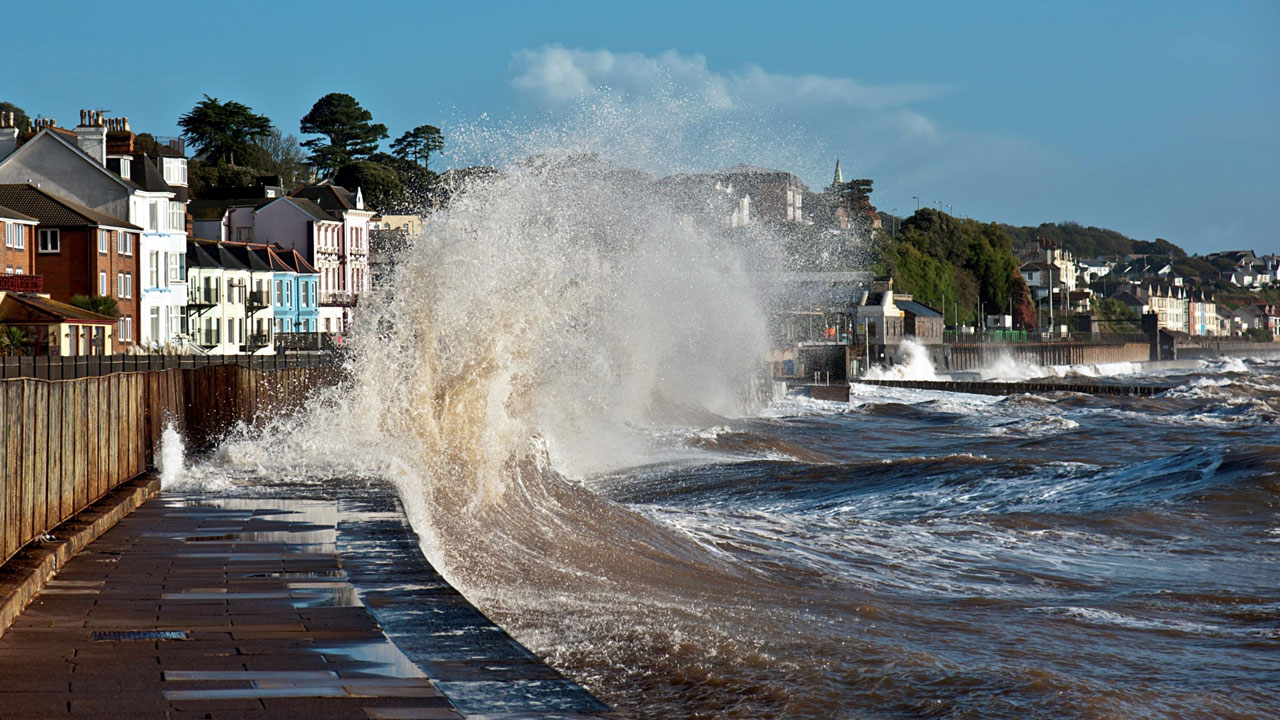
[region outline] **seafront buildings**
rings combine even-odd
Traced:
[[[45,309],[62,311],[79,301],[100,309],[110,302],[117,314],[109,338],[99,330],[97,342],[64,344],[34,341],[40,323],[30,324],[30,347],[12,349],[25,354],[99,354],[117,352],[170,352],[208,354],[272,354],[279,349],[317,349],[351,331],[356,306],[370,291],[369,238],[378,214],[365,206],[362,192],[322,183],[291,192],[277,184],[249,189],[259,197],[204,200],[189,207],[188,168],[182,140],[138,136],[126,118],[107,118],[102,112],[83,110],[76,128],[63,128],[53,119],[40,119],[18,128],[11,113],[0,114],[0,233],[4,238],[0,292],[41,295],[56,304]],[[96,327],[101,315],[84,318]]]
[[[339,345],[358,323],[358,308],[375,290],[385,293],[396,259],[420,226],[417,216],[382,216],[366,204],[364,189],[325,182],[290,187],[271,175],[207,187],[193,200],[184,141],[135,133],[128,120],[85,109],[72,129],[45,117],[17,127],[11,113],[0,114],[0,233],[4,238],[0,292],[40,295],[55,303],[44,310],[76,320],[66,307],[82,307],[89,342],[57,343],[39,323],[29,324],[31,342],[16,351],[46,354],[132,352],[261,355]],[[1156,331],[1203,338],[1241,335],[1280,337],[1280,313],[1273,302],[1219,303],[1208,285],[1187,280],[1168,255],[1146,254],[1081,259],[1050,241],[1037,238],[1014,250],[1013,261],[1032,305],[1015,329],[1011,301],[1008,315],[983,316],[961,328],[952,304],[952,326],[944,328],[946,308],[931,307],[900,291],[868,282],[832,306],[830,288],[774,314],[784,336],[822,328],[804,342],[830,343],[862,336],[864,362],[886,358],[905,337],[933,345],[992,337],[1005,341],[1014,333],[1050,334],[1059,339],[1140,331],[1138,318],[1150,318]],[[789,171],[746,164],[656,179],[633,173],[669,210],[747,237],[758,226],[770,227],[795,247],[815,249],[826,265],[794,273],[797,287],[843,286],[832,274],[859,269],[849,247],[864,238],[898,233],[899,219],[879,212],[870,202],[871,180],[845,180],[837,159],[831,185],[816,193]],[[1239,250],[1208,255],[1218,285],[1248,290],[1280,284],[1280,257]],[[496,169],[448,170],[443,177],[500,174]],[[101,311],[115,320],[110,334],[100,332]]]

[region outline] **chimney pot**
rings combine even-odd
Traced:
[[[127,117],[122,119],[123,121],[123,130],[127,132],[130,131],[129,122],[128,118]]]
[[[82,126],[87,125],[87,120],[88,112],[84,109],[80,109],[80,125]]]

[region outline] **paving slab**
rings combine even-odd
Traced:
[[[384,492],[375,511],[350,499],[223,498],[162,494],[146,502],[65,562],[0,638],[0,720],[11,717],[262,718],[356,718],[445,719],[509,715],[531,718],[610,717],[608,708],[536,658],[466,602],[422,557],[415,537]],[[432,608],[431,628],[404,623]]]

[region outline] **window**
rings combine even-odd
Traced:
[[[182,202],[173,201],[169,201],[169,223],[168,227],[171,232],[177,232],[185,230],[185,210]]]
[[[275,295],[276,305],[280,305],[283,299],[282,288],[282,281],[276,279],[275,284]]]
[[[168,253],[169,279],[170,282],[186,282],[185,253],[182,252]]]
[[[109,231],[100,229],[98,232],[98,252],[101,254],[107,254],[109,251],[110,235]]]
[[[161,265],[163,254],[157,251],[152,251],[148,253],[149,261],[149,287],[160,287],[162,283],[161,276]]]
[[[181,306],[170,306],[169,310],[168,327],[170,335],[181,333],[185,334],[186,330],[184,320],[185,320]]]
[[[131,342],[133,337],[132,330],[132,315],[125,315],[120,317],[118,321],[119,327],[119,340],[125,342]]]
[[[117,272],[117,297],[124,298],[124,272]]]
[[[153,231],[160,231],[160,202],[153,202],[149,204],[149,221],[150,219],[149,229]]]
[[[153,306],[150,310],[150,326],[151,342],[155,343],[159,343],[162,337],[161,328],[161,321],[160,308]]]
[[[253,238],[253,227],[241,227],[236,229],[236,238],[237,242],[252,242]]]
[[[60,233],[58,229],[40,229],[38,240],[38,251],[42,253],[55,253],[60,252]]]
[[[292,283],[285,283],[285,305],[292,305]]]
[[[11,222],[7,224],[5,245],[9,248],[20,249],[25,249],[25,226],[17,223]]]
[[[107,271],[100,271],[99,276],[99,290],[98,294],[105,297],[108,293],[108,286]]]

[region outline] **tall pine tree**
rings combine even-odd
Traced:
[[[355,159],[366,159],[377,150],[378,142],[388,136],[386,125],[371,122],[373,116],[350,95],[342,93],[330,93],[319,99],[312,108],[301,120],[301,133],[324,136],[305,141],[301,144],[312,151],[311,160],[320,169],[330,173]]]

